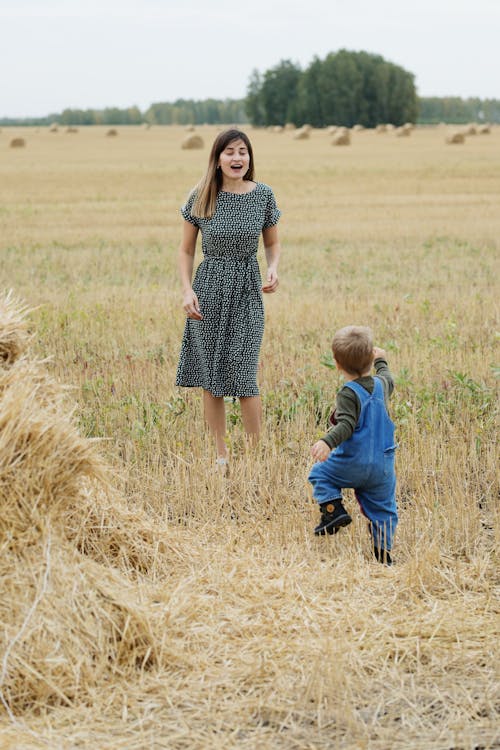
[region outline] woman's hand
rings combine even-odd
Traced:
[[[318,440],[312,447],[311,452],[312,457],[317,461],[322,462],[326,460],[330,454],[331,450],[327,443],[322,440]]]
[[[196,320],[202,320],[203,316],[201,313],[199,304],[197,296],[193,289],[190,289],[184,293],[183,300],[183,309],[185,310],[187,317]]]
[[[271,293],[275,292],[278,286],[279,282],[277,271],[272,268],[268,268],[266,282],[262,287],[262,291],[265,293]]]

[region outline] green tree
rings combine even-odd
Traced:
[[[259,98],[264,114],[266,125],[283,125],[288,121],[293,121],[296,115],[296,109],[297,87],[301,74],[300,68],[289,60],[282,60],[279,64],[265,72],[260,90]]]
[[[386,61],[380,56],[362,52],[354,52],[343,49],[337,52],[328,54],[323,61],[316,56],[306,70],[301,72],[299,68],[288,60],[281,61],[279,65],[267,71],[261,77],[257,70],[253,72],[245,107],[253,124],[269,125],[293,120],[300,124],[307,122],[317,127],[333,124],[351,126],[358,123],[371,127],[381,122],[391,122],[399,124],[416,119],[418,107],[413,75],[402,68]]]

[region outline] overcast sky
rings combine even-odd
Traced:
[[[287,58],[305,68],[314,58],[342,48],[379,54],[414,74],[419,96],[474,96],[500,99],[500,0],[305,0],[249,0],[237,2],[226,0],[0,0],[0,117],[42,116],[69,108],[137,107],[144,111],[151,103],[178,99],[244,98],[252,69],[264,71]]]

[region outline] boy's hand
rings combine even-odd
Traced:
[[[311,452],[312,457],[317,461],[323,462],[327,459],[331,452],[331,450],[327,443],[322,440],[318,440],[312,447]]]
[[[387,356],[385,350],[382,349],[378,347],[374,347],[373,350],[373,359],[382,358],[386,360]]]

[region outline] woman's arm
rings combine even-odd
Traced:
[[[277,272],[281,250],[281,246],[279,241],[277,225],[264,229],[262,232],[264,243],[267,266],[267,275],[266,282],[262,287],[262,291],[266,293],[271,293],[276,291],[279,281]]]
[[[185,220],[183,224],[183,233],[178,253],[178,266],[182,288],[183,300],[183,307],[188,317],[199,320],[203,317],[201,314],[198,299],[192,288],[192,278],[197,237],[199,228]]]

